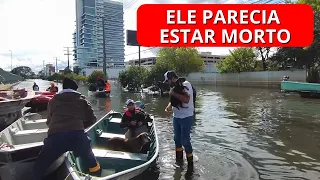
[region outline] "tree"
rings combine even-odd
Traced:
[[[62,74],[56,73],[52,75],[47,78],[47,80],[52,81],[56,80],[61,81],[65,79],[63,78],[69,78],[76,81],[87,81],[87,77],[80,75],[74,74],[76,73]]]
[[[82,69],[78,66],[74,66],[73,68],[73,72],[78,75],[79,75],[79,74],[81,70]]]
[[[72,73],[72,70],[67,67],[65,68],[63,73],[66,74]]]
[[[226,57],[223,61],[219,61],[216,66],[219,70],[220,73],[235,73],[246,72],[255,71],[255,69],[257,65],[257,61],[255,53],[253,49],[254,48],[248,48],[244,47],[246,48],[239,48],[235,49],[232,51],[230,51],[230,55],[226,56]]]
[[[120,84],[121,82],[122,87],[127,87],[128,85],[128,90],[131,91],[136,91],[140,89],[141,85],[143,85],[149,73],[147,69],[144,67],[134,66],[130,66],[128,69],[123,71],[119,73],[119,77],[118,77]]]
[[[11,73],[14,74],[18,75],[24,78],[25,79],[32,78],[36,75],[35,74],[30,67],[26,66],[21,66],[17,67],[13,69],[12,69]]]
[[[268,47],[258,47],[256,48],[258,56],[262,57],[261,58],[262,64],[262,69],[264,72],[267,68],[267,64],[266,62],[269,58],[270,50],[272,48]]]
[[[167,66],[171,69],[181,74],[187,74],[193,72],[197,72],[202,71],[204,67],[204,63],[199,54],[199,53],[196,48],[177,48],[173,47],[175,48],[161,48],[158,53],[157,56],[157,61],[156,65],[159,65],[158,64],[163,67]]]
[[[89,83],[95,83],[97,81],[97,77],[100,76],[102,79],[104,76],[104,75],[103,71],[98,71],[96,70],[94,71],[88,76],[87,81]],[[108,79],[108,75],[106,73],[106,81]]]
[[[308,47],[283,48],[279,48],[277,52],[274,54],[270,60],[276,63],[284,69],[289,66],[290,67],[301,69],[304,68],[309,69],[316,66],[320,63],[320,9],[320,5],[319,0],[298,0],[298,1],[294,3],[301,4],[307,4],[311,6],[314,10],[314,40],[312,44]],[[293,3],[289,1],[288,3]]]
[[[159,64],[157,63],[156,65],[152,67],[145,81],[145,84],[148,85],[148,86],[157,84],[158,81],[161,81],[161,83],[164,79],[164,75],[169,69],[170,71],[170,68],[168,64]]]

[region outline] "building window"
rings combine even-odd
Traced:
[[[95,7],[95,0],[83,0],[83,4],[84,6]]]

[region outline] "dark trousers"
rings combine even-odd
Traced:
[[[55,160],[68,151],[73,151],[75,155],[80,157],[86,164],[89,169],[93,169],[94,172],[100,170],[98,162],[96,160],[91,148],[91,141],[87,135],[82,131],[71,131],[69,132],[61,132],[50,135],[44,140],[44,145],[39,155],[34,167],[33,176],[32,180],[40,180],[43,178],[46,171]]]
[[[193,149],[190,141],[190,137],[191,129],[194,117],[192,116],[184,118],[178,118],[174,117],[173,120],[174,136],[175,146],[177,151],[181,151],[183,146],[185,149],[185,151],[187,155],[188,156],[192,155]]]

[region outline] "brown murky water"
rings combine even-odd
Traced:
[[[320,136],[320,100],[301,99],[299,96],[279,93],[278,91],[261,89],[226,87],[218,87],[212,86],[195,86],[199,93],[196,108],[196,119],[193,126],[192,141],[196,158],[194,175],[185,177],[186,170],[174,167],[174,148],[171,118],[163,111],[169,99],[154,97],[139,93],[135,94],[123,92],[113,85],[111,98],[103,99],[97,99],[90,96],[88,98],[94,108],[96,115],[100,117],[110,110],[123,111],[125,99],[130,98],[137,100],[141,100],[146,103],[147,111],[153,114],[157,119],[157,127],[160,144],[160,154],[158,162],[159,169],[155,172],[149,172],[141,179],[176,179],[219,179],[223,180],[234,179],[244,180],[253,179],[270,179],[274,180],[285,179],[320,179],[320,148],[319,144]],[[33,82],[23,82],[19,86],[31,87]],[[49,82],[39,81],[39,85],[43,87],[48,86]],[[78,90],[87,95],[89,94],[84,86]]]

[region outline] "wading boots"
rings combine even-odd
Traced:
[[[180,165],[184,164],[183,163],[183,148],[176,148],[176,163]]]
[[[188,167],[189,168],[193,168],[193,164],[194,166],[193,161],[193,154],[187,154],[186,157],[187,155],[186,159],[187,157]]]

